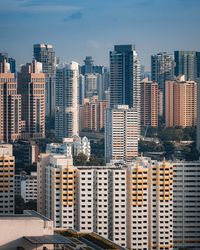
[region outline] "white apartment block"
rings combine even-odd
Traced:
[[[26,203],[30,201],[37,201],[37,172],[31,172],[31,175],[26,177],[25,179],[21,180],[21,196],[24,200],[25,204]]]
[[[44,214],[49,218],[51,218],[54,222],[54,226],[58,228],[74,228],[74,169],[72,165],[72,158],[69,158],[64,155],[59,155],[41,154],[37,169],[38,173],[38,178],[41,178],[38,182],[38,211]],[[42,182],[45,182],[44,186]]]
[[[79,66],[77,62],[72,62],[68,65],[59,65],[56,71],[56,101],[55,124],[55,133],[57,138],[71,137],[71,136],[79,134],[78,111],[78,96],[79,74]]]
[[[38,177],[41,177],[38,181],[40,187],[38,195],[38,211],[54,221],[54,226],[58,228],[73,228],[79,231],[86,232],[95,232],[111,240],[120,245],[129,249],[140,250],[159,250],[164,249],[173,250],[173,202],[172,163],[152,161],[150,158],[139,158],[129,164],[121,164],[118,162],[112,162],[104,166],[91,166],[73,167],[72,160],[63,155],[47,154],[41,154],[38,166]]]
[[[184,249],[193,250],[200,250],[200,161],[197,162],[182,162],[174,163],[173,166],[174,175],[173,182],[173,226],[174,250]]]
[[[139,128],[138,111],[135,107],[130,109],[127,105],[117,105],[116,108],[106,110],[105,133],[105,158],[106,162],[110,162],[112,160],[123,160],[127,162],[133,161],[134,157],[138,156],[138,148]]]
[[[0,215],[7,214],[14,214],[14,202],[15,198],[14,187],[14,180],[15,162],[15,158],[13,155],[13,148],[11,144],[0,144]]]

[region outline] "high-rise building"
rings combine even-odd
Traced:
[[[132,161],[134,157],[138,156],[138,144],[139,132],[138,117],[138,113],[136,108],[129,108],[128,105],[119,105],[112,109],[111,108],[107,109],[106,112],[105,138],[105,158],[106,162],[110,162],[112,160]]]
[[[192,249],[196,250],[200,249],[200,187],[200,162],[177,162],[173,163],[173,217],[173,234],[174,250],[185,249]]]
[[[174,80],[174,66],[175,66],[173,57],[172,55],[167,53],[168,52],[162,52],[151,56],[151,80],[157,82],[158,86],[160,92],[162,92],[163,99],[162,104],[163,102],[163,114],[164,116],[165,108],[165,82],[168,80]]]
[[[85,61],[84,59],[84,64],[85,65],[81,66],[81,74],[85,75],[86,74],[94,73],[103,74],[106,70],[107,69],[103,66],[101,65],[95,65],[92,56],[86,56]]]
[[[131,45],[114,45],[114,51],[110,51],[110,106],[112,109],[116,105],[127,105],[131,108],[133,107],[137,107],[139,114],[140,108],[140,64],[135,48]]]
[[[42,71],[42,64],[33,60],[32,63],[28,63],[21,67],[21,72],[18,73],[18,86],[19,92],[22,97],[22,120],[25,121],[25,127],[21,136],[21,137],[26,138],[41,138],[45,137],[45,75]]]
[[[15,59],[11,58],[9,58],[7,53],[0,53],[0,64],[1,66],[4,62],[5,61],[10,64],[10,72],[12,73],[16,73],[16,63]]]
[[[176,62],[175,71],[175,76],[177,77],[181,75],[185,75],[185,79],[189,81],[195,81],[199,75],[200,71],[199,70],[199,52],[193,51],[176,51],[174,52],[175,64]],[[198,60],[198,64],[197,62]],[[197,72],[198,70],[198,74]]]
[[[42,63],[43,73],[45,73],[46,84],[45,85],[45,111],[46,115],[48,115],[52,116],[55,112],[55,80],[56,64],[56,60],[55,53],[53,49],[53,46],[48,44],[34,44],[33,49],[34,58],[37,62],[41,62]]]
[[[197,131],[196,146],[197,149],[200,153],[200,77],[197,81]]]
[[[168,81],[166,82],[165,99],[165,116],[166,126],[168,127],[179,126],[184,127],[191,126],[195,126],[197,123],[197,83],[193,81],[185,81],[185,80],[184,76],[180,76],[176,81]]]
[[[11,144],[0,144],[0,214],[14,214],[15,209],[14,204],[15,199],[14,186],[15,163],[15,159],[13,155],[13,151],[12,146]]]
[[[31,172],[31,174],[24,179],[21,180],[21,190],[20,194],[24,201],[26,203],[30,201],[37,201],[37,172]]]
[[[84,105],[79,107],[80,125],[80,130],[85,130],[83,129],[95,131],[97,132],[101,131],[104,127],[105,123],[105,115],[106,109],[108,106],[108,102],[106,101],[99,101],[98,96],[93,96],[91,99],[87,98],[84,99]]]
[[[157,127],[158,125],[158,84],[155,82],[149,81],[146,77],[141,83],[141,125],[145,127],[146,126]]]
[[[196,72],[197,74],[196,75],[197,79],[200,78],[200,52],[196,52]]]
[[[38,194],[38,211],[42,213],[53,220],[55,227],[73,228],[78,231],[87,232],[95,232],[111,240],[120,245],[129,249],[144,250],[142,249],[157,250],[166,249],[173,250],[173,170],[172,163],[152,161],[148,158],[138,158],[129,164],[119,164],[113,162],[104,166],[87,166],[73,167],[70,159],[62,155],[55,155],[41,154],[41,160],[38,164],[38,173],[41,173],[39,183],[44,183]]]
[[[17,94],[17,83],[15,74],[10,72],[10,64],[8,63],[4,60],[4,62],[0,64],[0,119],[0,141],[8,142],[13,141],[14,141],[19,138],[21,131],[21,95]]]
[[[54,226],[61,228],[74,228],[74,203],[75,187],[74,182],[75,174],[73,166],[72,159],[64,155],[41,154],[40,159],[38,163],[37,169],[38,175],[38,201],[37,205],[40,212],[46,216],[54,221]]]
[[[77,62],[72,62],[68,65],[60,65],[56,70],[56,106],[55,123],[55,127],[56,137],[59,138],[71,137],[79,134],[78,111],[78,97],[79,75],[79,66]]]

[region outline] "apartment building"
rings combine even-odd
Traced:
[[[105,166],[87,166],[74,167],[70,158],[63,155],[49,154],[41,154],[38,166],[39,185],[38,204],[38,211],[43,213],[54,221],[55,228],[73,228],[79,231],[86,232],[95,232],[107,238],[124,247],[131,249],[144,250],[160,250],[162,249],[173,250],[173,202],[172,164],[167,162],[161,162],[153,161],[149,158],[139,158],[129,164],[123,164],[115,161],[110,163]]]
[[[15,163],[15,159],[13,155],[13,149],[11,144],[0,144],[0,214],[14,214],[14,203],[15,199],[14,188],[14,181]]]
[[[165,92],[165,116],[166,126],[168,127],[179,126],[184,127],[193,126],[197,125],[197,83],[193,81],[185,81],[185,77],[181,76],[175,81],[167,81],[165,87],[166,87]]]
[[[185,249],[189,249],[196,250],[200,249],[200,162],[194,162],[177,162],[173,163],[173,170],[174,174],[173,181],[173,234],[174,250]]]
[[[106,115],[105,138],[105,161],[109,163],[112,159],[117,160],[122,160],[130,162],[134,159],[134,157],[138,156],[138,147],[139,129],[138,116],[138,112],[136,108],[129,108],[128,105],[118,105],[112,109],[110,108],[106,110]]]

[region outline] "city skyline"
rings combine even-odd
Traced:
[[[1,48],[2,52],[8,52],[11,57],[16,58],[18,66],[30,60],[33,56],[32,45],[36,43],[45,43],[52,44],[55,49],[56,55],[60,57],[61,61],[68,61],[75,60],[82,64],[85,55],[92,55],[96,63],[108,66],[109,60],[108,51],[112,50],[113,44],[136,44],[136,48],[143,64],[150,68],[150,55],[161,51],[172,52],[178,49],[183,50],[199,50],[198,42],[199,36],[196,31],[199,22],[198,7],[200,4],[197,0],[173,0],[168,1],[162,0],[128,0],[120,1],[116,0],[107,2],[103,1],[95,1],[90,0],[84,1],[77,0],[77,2],[60,0],[56,1],[39,0],[2,0],[0,8],[0,32],[4,35],[0,37]],[[187,36],[192,39],[185,39],[185,31],[187,31]]]

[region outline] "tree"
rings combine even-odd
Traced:
[[[83,153],[79,153],[78,156],[74,156],[73,160],[74,164],[74,166],[85,166],[87,161],[87,156]]]
[[[164,148],[165,152],[165,156],[167,159],[172,158],[172,156],[174,153],[175,147],[173,143],[169,141],[167,141],[163,143]]]

